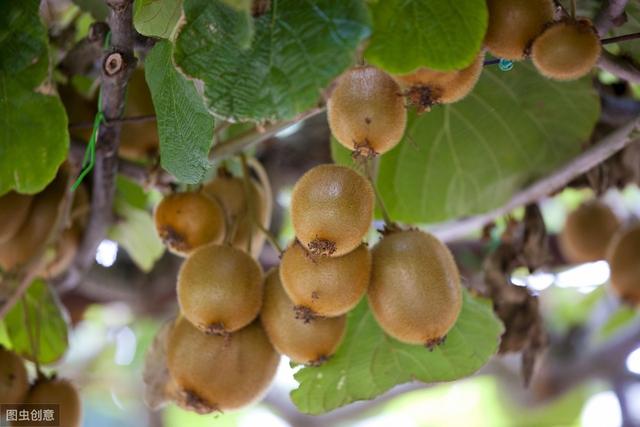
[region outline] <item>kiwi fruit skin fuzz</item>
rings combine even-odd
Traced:
[[[266,239],[264,235],[253,222],[249,211],[243,178],[233,176],[227,172],[223,171],[216,178],[203,186],[202,192],[220,203],[226,216],[230,229],[235,228],[231,242],[234,247],[246,251],[249,246],[249,241],[251,238],[251,253],[256,258],[260,255]],[[272,207],[268,192],[259,183],[252,179],[249,189],[252,205],[256,211],[256,216],[264,228],[268,229],[271,221]]]
[[[60,214],[60,205],[65,193],[68,175],[66,171],[61,170],[53,181],[40,193],[34,196],[29,212],[18,232],[9,240],[0,246],[0,268],[6,271],[11,271],[25,264],[42,249],[49,239]]]
[[[294,242],[283,254],[280,267],[280,277],[285,290],[296,307],[298,317],[309,320],[316,316],[331,317],[342,315],[355,307],[365,293],[369,285],[371,269],[371,255],[365,244],[361,244],[357,249],[339,257],[333,257],[315,256],[307,252],[301,244]]]
[[[560,21],[550,26],[533,42],[531,53],[533,63],[539,72],[550,79],[561,80],[575,80],[588,74],[596,64],[600,56],[602,50],[600,41],[596,31],[588,19],[580,19],[575,21],[571,20]]]
[[[0,403],[7,404],[18,404],[23,402],[29,389],[29,384],[28,375],[22,359],[16,354],[0,346]]]
[[[371,282],[368,292],[368,301],[373,314],[381,328],[389,335],[404,343],[425,345],[430,348],[441,343],[458,318],[462,304],[462,293],[459,273],[455,262],[448,248],[434,236],[425,232],[414,230],[390,232],[372,250],[373,262]]]
[[[368,180],[348,167],[327,164],[314,167],[305,173],[298,181],[294,187],[291,200],[291,219],[296,236],[309,252],[315,255],[340,256],[353,250],[360,245],[371,224],[375,199],[373,188]]]
[[[154,215],[154,219],[158,235],[172,252],[181,256],[186,256],[195,249],[209,243],[221,243],[224,237],[225,229],[225,220],[224,213],[219,203],[211,199],[200,192],[184,192],[171,194],[163,198],[156,208]]]
[[[387,152],[399,143],[404,133],[407,119],[407,114],[400,88],[393,78],[383,71],[371,66],[353,68],[341,76],[327,104],[327,115],[330,128],[333,135],[343,146],[365,157],[369,157]]]
[[[167,360],[169,371],[177,389],[175,393],[176,403],[182,407],[202,414],[217,411],[235,410],[248,405],[261,398],[275,376],[280,357],[274,349],[259,322],[255,322],[226,337],[203,334],[183,318],[179,318],[170,333],[167,349]]]
[[[412,73],[394,77],[404,89],[404,94],[409,104],[415,107],[418,113],[429,111],[432,106],[438,104],[448,104],[456,102],[464,98],[472,91],[479,79],[483,68],[484,52],[483,50],[472,63],[464,69],[451,71],[438,71],[425,68],[420,68]]]
[[[240,250],[227,245],[214,245],[202,246],[192,253],[185,261],[179,270],[177,288],[178,300],[183,316],[203,332],[211,334],[227,334],[246,326],[258,316],[262,304],[263,284],[263,272],[261,267],[251,256]]]
[[[15,236],[28,216],[33,197],[28,195],[24,195],[11,191],[0,197],[0,244],[5,243]]]
[[[492,55],[514,61],[524,59],[526,51],[534,39],[543,31],[546,24],[554,20],[554,8],[552,0],[487,0],[489,15],[489,23],[484,42],[486,47]]]
[[[564,227],[559,236],[559,245],[562,253],[567,260],[574,263],[581,263],[592,262],[605,259],[608,245],[620,226],[620,222],[612,210],[605,204],[597,200],[593,200],[582,204],[568,215]]]
[[[39,380],[33,385],[28,394],[25,403],[30,404],[54,404],[59,405],[59,423],[60,427],[80,427],[82,424],[82,407],[80,398],[76,387],[69,381],[62,379],[46,379]]]
[[[314,366],[318,366],[334,354],[343,339],[346,329],[346,316],[327,318],[318,318],[306,323],[303,319],[296,318],[295,306],[285,291],[281,282],[278,268],[269,271],[265,281],[264,301],[260,316],[262,324],[271,342],[279,353],[286,355],[295,362]]]
[[[612,288],[619,297],[627,303],[640,307],[640,223],[622,230],[612,239],[607,256],[611,273],[610,280]]]

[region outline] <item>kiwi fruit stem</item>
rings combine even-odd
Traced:
[[[265,236],[274,249],[280,254],[282,254],[283,250],[275,237],[261,222],[257,217],[256,207],[254,205],[254,201],[251,195],[251,180],[248,162],[246,155],[243,152],[240,156],[242,166],[244,190],[247,203],[248,213],[251,219],[251,226],[256,228],[265,235]],[[258,162],[252,162],[252,166],[258,175],[259,180],[266,193],[267,203],[271,204],[272,194],[268,179],[264,170]],[[251,254],[251,249],[252,239],[248,239],[248,246],[247,251]],[[253,230],[251,230],[250,235],[253,235]],[[271,205],[267,208],[271,211]]]

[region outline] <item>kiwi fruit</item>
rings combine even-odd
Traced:
[[[356,67],[348,71],[340,77],[327,105],[327,114],[329,126],[334,137],[344,146],[360,156],[367,157],[387,152],[399,143],[404,133],[407,119],[407,114],[400,88],[393,78],[383,71],[372,66]]]
[[[353,250],[360,245],[371,224],[375,197],[373,189],[368,180],[350,168],[331,164],[315,166],[305,173],[294,186],[291,201],[291,219],[296,236],[309,252],[314,255],[341,256]]]
[[[178,255],[185,256],[200,246],[210,243],[221,243],[224,237],[225,229],[225,219],[223,210],[219,203],[200,192],[189,191],[191,192],[173,193],[163,198],[156,208],[154,215],[156,229],[158,234],[170,251]]]
[[[545,25],[554,19],[554,8],[552,0],[487,0],[489,19],[488,27],[485,37],[484,44],[492,55],[510,60],[520,60],[524,58],[531,43],[544,29]]]
[[[596,64],[600,56],[602,48],[598,35],[590,20],[586,19],[569,19],[555,23],[547,28],[533,43],[531,53],[533,63],[539,72],[546,77],[557,80],[573,80],[587,75]]]
[[[182,407],[202,414],[214,411],[224,411],[237,409],[250,404],[260,398],[273,380],[279,361],[279,356],[274,349],[259,322],[254,322],[226,337],[203,334],[184,318],[179,318],[170,333],[167,348],[167,360],[169,371],[177,389],[175,395],[176,403]]]
[[[610,266],[610,279],[613,290],[626,302],[638,306],[640,305],[640,223],[621,231],[612,239],[608,252],[607,258]]]
[[[44,278],[53,278],[58,276],[67,270],[73,261],[78,250],[83,232],[87,224],[90,210],[90,205],[89,196],[85,186],[81,185],[73,193],[73,200],[70,215],[70,225],[62,231],[55,245],[54,257],[46,265],[41,273]]]
[[[23,402],[29,389],[28,375],[22,359],[14,353],[0,346],[0,404],[18,404]]]
[[[156,120],[149,120],[137,122],[126,122],[122,124],[121,133],[121,140],[119,148],[119,155],[126,159],[137,161],[147,160],[157,156],[159,148],[159,140]],[[150,115],[154,115],[155,111],[149,89],[145,79],[145,74],[143,68],[137,68],[133,73],[128,83],[127,90],[127,101],[125,105],[124,117],[136,117]]]
[[[294,242],[283,254],[280,267],[280,276],[284,289],[295,305],[297,317],[308,321],[318,316],[331,317],[342,315],[355,307],[365,293],[369,284],[371,268],[371,255],[365,244],[361,244],[354,250],[344,255],[337,257],[327,257],[308,253],[300,243]]]
[[[27,262],[33,256],[45,245],[58,219],[60,204],[65,194],[67,178],[67,171],[61,171],[51,183],[40,193],[34,196],[28,216],[14,237],[8,241],[0,245],[0,268],[6,271],[11,271]]]
[[[318,318],[306,323],[303,319],[296,318],[295,306],[285,291],[281,283],[279,270],[276,268],[269,271],[265,280],[264,297],[263,305],[260,316],[262,324],[271,342],[279,353],[286,355],[295,362],[314,366],[318,366],[334,354],[341,342],[346,330],[346,315],[329,318]]]
[[[217,177],[203,186],[202,192],[208,196],[218,201],[226,214],[230,229],[235,229],[231,242],[234,247],[245,251],[249,246],[249,239],[251,239],[251,252],[254,257],[258,257],[265,242],[265,236],[255,225],[249,213],[243,178],[233,176],[226,170],[220,169]],[[265,229],[269,227],[272,211],[269,191],[252,179],[249,192],[251,196],[252,205],[256,211],[257,218]]]
[[[471,65],[461,70],[447,71],[438,71],[425,68],[421,68],[410,74],[395,76],[396,80],[406,89],[404,93],[409,105],[415,106],[418,113],[428,111],[434,104],[447,104],[456,102],[462,99],[470,93],[479,79],[483,68],[484,52],[480,53]]]
[[[59,405],[59,427],[80,427],[82,419],[82,407],[78,391],[72,383],[66,380],[53,378],[38,380],[29,391],[25,403],[30,404],[36,404]]]
[[[559,244],[562,253],[567,260],[574,263],[592,262],[605,259],[608,244],[620,226],[620,222],[612,210],[605,204],[597,200],[585,202],[568,215],[563,229],[559,236]]]
[[[206,245],[196,250],[188,257],[179,270],[177,288],[178,301],[183,315],[203,332],[211,334],[227,334],[245,326],[256,318],[261,308],[263,287],[263,275],[262,268],[251,256],[240,250],[227,245]]]
[[[462,294],[458,269],[449,249],[432,234],[416,230],[390,232],[372,250],[373,263],[370,286],[368,292],[369,305],[378,323],[386,333],[402,342],[413,344],[421,344],[431,348],[441,343],[458,318],[462,304]]]
[[[26,219],[29,212],[29,208],[32,202],[33,197],[29,195],[25,195],[10,191],[0,197],[0,244],[7,242],[16,235]]]

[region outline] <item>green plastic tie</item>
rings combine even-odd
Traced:
[[[100,88],[98,103],[98,111],[94,119],[92,132],[85,152],[81,171],[78,177],[70,189],[74,191],[79,187],[85,177],[93,168],[95,164],[96,152],[96,146],[98,138],[100,125],[107,122],[102,109],[102,85]],[[105,38],[105,42],[104,47],[105,49],[109,47],[111,34],[109,31]]]

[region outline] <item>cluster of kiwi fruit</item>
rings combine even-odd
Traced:
[[[291,216],[296,238],[281,255],[281,264],[265,274],[249,248],[253,235],[250,228],[237,240],[248,211],[254,212],[248,221],[261,221],[269,216],[263,213],[260,184],[245,176],[244,182],[230,185],[229,180],[240,180],[223,169],[214,180],[193,191],[168,195],[157,206],[155,216],[158,233],[173,252],[186,257],[176,279],[180,315],[171,325],[167,337],[166,356],[169,378],[163,392],[181,407],[200,413],[231,410],[250,404],[260,397],[273,379],[281,354],[298,363],[313,366],[321,365],[336,352],[345,334],[348,314],[366,294],[379,325],[390,335],[403,342],[433,347],[441,343],[459,315],[462,299],[459,274],[451,253],[437,238],[425,232],[397,227],[385,231],[382,239],[371,251],[363,241],[372,223],[375,195],[370,181],[353,169],[336,165],[319,165],[304,174],[292,189]],[[236,207],[236,215],[230,214],[230,206]]]
[[[640,307],[640,223],[632,224],[627,226],[623,225],[609,206],[598,200],[591,200],[582,204],[568,215],[565,225],[559,236],[559,245],[562,253],[569,262],[578,263],[592,262],[602,260],[607,260],[610,268],[610,279],[611,287],[623,302]]]
[[[81,404],[78,392],[74,385],[67,380],[54,377],[48,378],[39,373],[37,379],[30,385],[29,378],[23,359],[13,352],[0,346],[0,404],[36,404],[59,405],[59,425],[63,427],[81,427]]]
[[[295,185],[291,201],[291,215],[296,241],[284,252],[279,270],[280,282],[291,302],[296,319],[314,326],[330,320],[338,319],[354,307],[365,293],[375,318],[386,333],[402,342],[426,346],[432,348],[440,343],[454,324],[461,310],[462,298],[459,272],[452,256],[447,247],[431,234],[415,229],[403,229],[397,226],[389,227],[382,231],[383,236],[370,252],[363,240],[370,227],[374,209],[375,193],[370,181],[352,169],[336,165],[320,165],[307,172]],[[317,354],[321,361],[331,354]]]
[[[61,206],[66,194],[69,175],[68,167],[64,164],[59,170],[56,177],[43,191],[34,195],[24,195],[12,191],[0,197],[0,269],[6,272],[15,271],[30,261],[35,254],[39,253],[48,242],[61,215]],[[77,251],[83,231],[87,223],[90,206],[88,193],[85,187],[81,186],[73,193],[73,199],[69,217],[63,225],[63,229],[54,243],[52,250],[45,252],[45,261],[39,275],[45,278],[52,278],[64,272],[70,265]]]
[[[516,61],[530,57],[540,73],[549,78],[559,80],[573,80],[586,75],[595,65],[601,54],[601,44],[596,31],[590,20],[583,18],[566,17],[554,21],[555,9],[552,0],[488,0],[489,22],[482,49],[470,65],[462,69],[449,71],[441,71],[422,67],[407,74],[391,76],[373,66],[363,66],[352,69],[340,78],[328,104],[329,124],[334,135],[341,144],[355,151],[356,155],[381,154],[394,147],[402,136],[406,122],[406,115],[403,111],[403,99],[419,113],[429,111],[434,105],[455,103],[469,94],[475,86],[481,74],[486,50],[496,57]]]
[[[164,197],[155,209],[154,215],[157,232],[170,251],[186,258],[180,269],[177,280],[177,294],[181,314],[171,326],[167,336],[166,357],[170,379],[166,387],[166,396],[183,408],[200,413],[233,410],[249,404],[259,398],[270,384],[275,374],[279,358],[258,319],[263,297],[264,273],[256,258],[260,253],[266,238],[260,230],[269,227],[271,216],[271,192],[263,170],[257,163],[252,163],[260,180],[247,176],[238,178],[221,166],[216,177],[195,190],[173,193]]]

